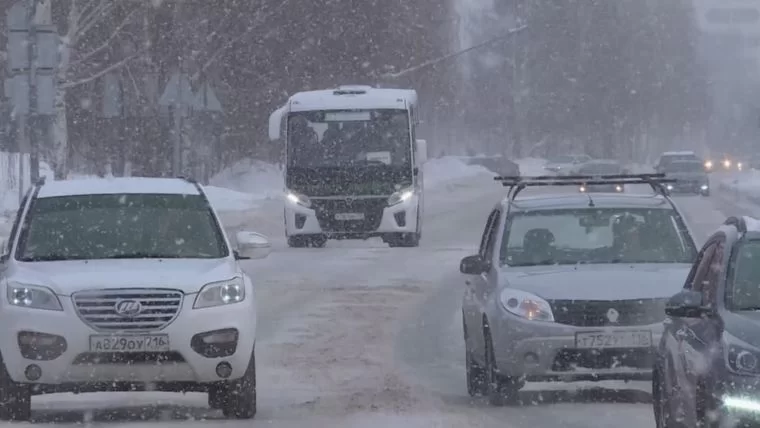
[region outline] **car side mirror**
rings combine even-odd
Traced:
[[[703,304],[703,295],[700,291],[684,290],[670,298],[666,304],[665,313],[668,317],[685,318],[700,318],[711,314],[712,310]]]
[[[271,245],[267,237],[261,234],[253,232],[241,231],[236,234],[237,247],[236,254],[236,258],[241,259],[265,259],[271,252]]]
[[[479,275],[486,272],[490,269],[489,263],[485,261],[478,255],[474,255],[463,258],[460,263],[460,272],[464,274],[471,275]]]

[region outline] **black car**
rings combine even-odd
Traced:
[[[760,426],[760,222],[756,219],[731,217],[709,239],[700,252],[685,282],[683,290],[670,299],[665,310],[667,316],[657,353],[653,376],[653,399],[655,419],[659,428],[688,427]]]
[[[702,161],[686,160],[671,162],[663,166],[662,170],[668,178],[672,178],[677,181],[668,185],[668,189],[673,193],[684,193],[699,194],[706,196],[710,196],[710,182],[708,174],[705,170]]]

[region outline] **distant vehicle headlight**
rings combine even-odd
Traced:
[[[727,159],[723,161],[723,164],[724,168],[729,169],[731,168],[732,162],[729,160]]]
[[[623,192],[624,188],[622,185],[616,185],[615,187],[615,191],[618,192]]]
[[[510,289],[504,289],[500,295],[500,301],[505,310],[515,315],[528,320],[537,321],[554,322],[554,316],[550,304],[542,298],[532,294],[520,290]]]
[[[711,170],[712,169],[714,165],[712,161],[711,160],[707,160],[704,165],[707,170]]]
[[[579,191],[582,193],[586,192],[587,190],[587,188],[583,185],[579,187]]]
[[[737,168],[740,172],[743,168],[743,163],[739,162],[737,164]]]

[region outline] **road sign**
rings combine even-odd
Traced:
[[[195,97],[195,108],[200,111],[215,112],[222,113],[223,111],[222,105],[209,82],[204,82],[199,89]]]
[[[171,106],[180,111],[183,117],[187,116],[190,107],[195,105],[196,100],[187,74],[175,72],[170,78],[158,102],[160,106],[169,107]]]

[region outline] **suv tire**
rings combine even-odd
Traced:
[[[31,420],[31,390],[29,385],[20,384],[13,381],[10,377],[2,360],[0,358],[0,420],[25,422]]]
[[[499,407],[518,402],[519,397],[519,390],[523,387],[524,383],[517,379],[512,378],[499,375],[496,367],[493,346],[490,333],[486,328],[485,335],[485,365],[484,369],[485,373],[484,379],[485,383],[486,394],[490,405]]]
[[[225,417],[239,419],[250,419],[254,417],[257,411],[255,355],[253,352],[244,376],[240,378],[220,386],[213,386],[218,389],[209,392],[209,405],[213,408],[221,408]]]

